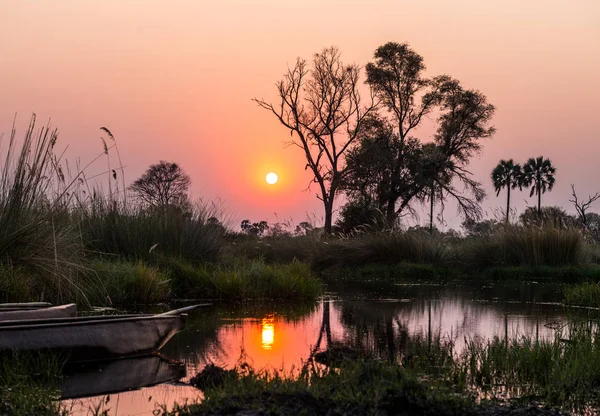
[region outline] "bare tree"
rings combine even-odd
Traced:
[[[188,190],[191,184],[191,179],[177,163],[161,161],[157,164],[151,165],[144,174],[131,185],[129,189],[142,201],[150,206],[163,209],[169,206],[185,206],[188,202]]]
[[[579,200],[576,194],[575,188],[573,184],[571,184],[572,192],[572,198],[568,201],[574,204],[574,205],[580,221],[586,229],[590,229],[589,219],[588,217],[589,213],[587,211],[592,204],[597,200],[600,199],[600,193],[596,193],[592,196],[588,196],[588,200],[585,202]]]
[[[306,169],[310,168],[314,176],[313,181],[320,187],[316,197],[323,202],[325,213],[325,233],[331,233],[334,200],[346,171],[345,155],[355,142],[365,119],[374,108],[372,97],[369,105],[363,107],[358,89],[360,69],[356,64],[346,65],[341,62],[339,49],[332,47],[314,55],[312,68],[308,69],[306,60],[298,58],[294,67],[288,70],[283,79],[276,84],[280,101],[276,106],[261,99],[253,99],[259,106],[272,112],[283,126],[289,129],[292,139],[291,144],[297,146],[304,152],[307,162]]]

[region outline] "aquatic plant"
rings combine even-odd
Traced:
[[[237,300],[252,299],[313,299],[321,294],[322,286],[320,280],[313,276],[309,266],[305,263],[295,262],[269,265],[259,260],[235,260],[230,263],[194,265],[186,262],[166,258],[161,261],[160,267],[168,273],[175,295],[183,297]]]
[[[76,224],[69,219],[68,210],[75,180],[67,180],[63,171],[60,158],[53,152],[58,138],[58,131],[48,125],[37,129],[34,114],[21,142],[17,139],[15,126],[11,132],[7,147],[3,151],[3,160],[0,170],[0,250],[0,272],[4,281],[28,274],[35,288],[32,292],[43,294],[45,300],[59,300],[63,298],[72,298],[83,293],[82,287],[84,282],[77,280],[83,257],[83,246],[77,237]],[[18,268],[19,272],[13,272],[11,268]]]
[[[565,303],[572,305],[600,308],[600,284],[591,282],[587,282],[576,286],[565,287],[564,294]]]

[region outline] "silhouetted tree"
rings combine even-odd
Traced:
[[[523,182],[523,173],[520,164],[514,164],[513,159],[507,160],[501,160],[497,166],[492,171],[491,177],[497,197],[503,188],[507,187],[507,201],[505,222],[508,224],[509,220],[510,206],[510,190],[519,187],[521,190]]]
[[[467,218],[462,224],[463,229],[466,231],[467,235],[472,236],[478,235],[479,236],[484,236],[489,235],[497,228],[499,223],[496,220],[492,219],[477,221]]]
[[[466,165],[472,156],[481,150],[479,139],[490,137],[495,129],[487,126],[494,112],[494,107],[488,103],[484,95],[476,91],[463,89],[457,81],[447,76],[425,78],[423,58],[407,45],[390,42],[378,48],[375,53],[375,62],[367,64],[367,82],[391,114],[396,134],[392,138],[394,145],[390,146],[392,163],[389,167],[389,180],[385,211],[388,221],[393,223],[414,198],[423,199],[424,189],[428,189],[427,195],[430,203],[434,202],[431,177],[423,176],[417,181],[413,172],[415,149],[420,144],[411,134],[432,111],[439,109],[438,126],[434,141],[446,160],[438,165],[445,173],[438,172],[440,178],[451,178],[439,188],[440,202],[449,196],[456,200],[460,211],[467,216],[479,217],[482,213],[479,204],[485,194],[480,184],[472,179]],[[455,179],[464,184],[464,189],[472,198],[460,192],[452,185]]]
[[[354,232],[361,232],[381,230],[387,225],[384,215],[372,201],[362,198],[349,200],[341,209],[339,218],[336,222],[336,227],[338,227],[341,233],[346,234]]]
[[[545,224],[549,224],[558,228],[568,226],[574,226],[577,224],[577,220],[574,216],[567,214],[565,210],[558,206],[543,206],[540,213],[536,207],[528,207],[519,217],[519,219],[524,226],[541,226]]]
[[[549,159],[544,159],[542,155],[536,158],[529,158],[523,169],[523,186],[527,187],[531,186],[530,197],[537,193],[538,199],[538,214],[542,214],[541,205],[541,195],[547,191],[551,191],[554,185],[555,181],[554,177],[556,170]]]
[[[252,223],[247,218],[241,222],[241,228],[243,232],[249,235],[256,236],[262,236],[269,227],[267,221],[263,221]]]
[[[582,200],[580,201],[577,196],[574,185],[571,185],[572,191],[572,199],[568,200],[574,204],[574,205],[580,221],[584,227],[588,228],[588,209],[596,200],[600,199],[600,193],[596,193],[592,196],[588,196],[588,200],[585,202]]]
[[[188,196],[188,191],[191,184],[191,179],[177,163],[167,162],[162,160],[157,164],[151,165],[144,174],[131,185],[129,189],[143,202],[152,207],[164,209],[170,206],[179,207],[184,207],[189,205]]]
[[[325,212],[325,232],[330,234],[332,229],[333,204],[346,170],[345,155],[355,142],[362,127],[363,120],[373,110],[373,104],[362,106],[359,90],[359,67],[353,64],[349,65],[342,63],[339,50],[333,47],[324,50],[314,56],[312,68],[308,68],[305,60],[298,58],[296,65],[285,74],[284,79],[278,82],[277,86],[280,102],[274,105],[261,99],[253,99],[259,106],[272,112],[283,126],[287,128],[293,138],[291,143],[302,150],[306,158],[306,169],[310,169],[319,188],[317,198],[322,201]]]

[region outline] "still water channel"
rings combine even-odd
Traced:
[[[244,305],[234,309],[218,306],[190,314],[187,329],[174,337],[161,351],[161,356],[121,360],[99,364],[70,366],[66,369],[63,384],[63,395],[76,398],[62,401],[66,408],[76,415],[94,414],[106,410],[112,415],[150,415],[160,406],[171,408],[173,404],[202,399],[202,393],[186,383],[209,362],[229,369],[245,361],[255,368],[292,372],[302,366],[313,353],[338,344],[367,351],[386,358],[399,352],[409,339],[416,337],[433,337],[452,342],[458,353],[467,339],[484,340],[495,336],[511,338],[526,335],[543,338],[552,337],[556,329],[575,316],[598,316],[598,311],[572,309],[561,306],[561,286],[531,283],[517,285],[435,285],[409,284],[385,286],[370,283],[331,285],[323,299],[310,305],[278,304]]]

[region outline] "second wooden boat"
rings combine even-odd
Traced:
[[[2,309],[0,307],[0,321],[19,320],[30,320],[41,319],[58,318],[75,317],[77,314],[77,308],[76,304],[67,304],[67,305],[33,308],[29,308],[19,309],[18,307],[14,306],[10,308]]]

